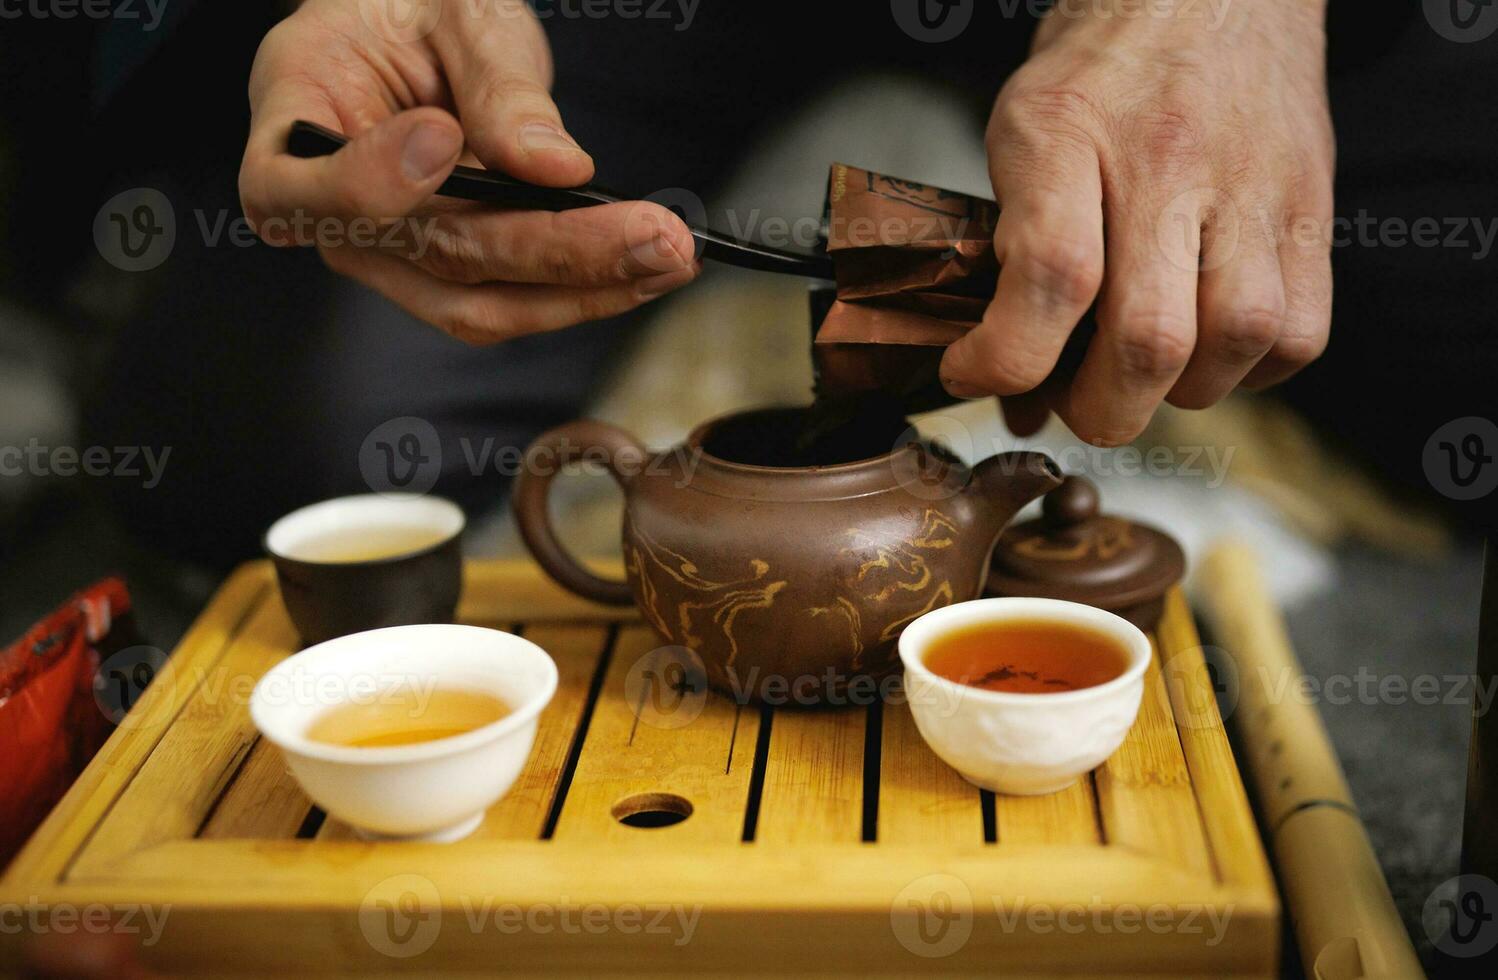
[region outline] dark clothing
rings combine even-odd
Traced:
[[[316,498],[368,490],[359,470],[359,447],[373,428],[401,415],[425,418],[441,433],[444,474],[436,489],[472,507],[498,501],[506,480],[492,468],[476,478],[459,442],[493,437],[495,446],[524,446],[537,431],[575,415],[630,335],[625,321],[589,325],[478,350],[468,348],[324,270],[315,253],[213,241],[216,221],[240,215],[235,178],[248,121],[243,88],[256,45],[274,14],[253,4],[194,4],[147,59],[113,55],[98,63],[141,67],[99,81],[110,97],[96,124],[73,131],[61,144],[41,145],[43,116],[88,105],[88,92],[70,96],[54,62],[35,56],[35,68],[56,90],[9,111],[19,159],[42,153],[53,167],[27,168],[12,215],[13,283],[44,303],[71,286],[80,265],[92,265],[112,300],[92,313],[106,344],[88,412],[91,442],[175,447],[166,476],[154,490],[114,485],[134,527],[158,545],[225,566],[256,551],[259,532],[277,515]],[[829,83],[857,70],[895,69],[945,80],[981,123],[996,90],[1024,57],[1032,24],[1001,16],[1012,4],[978,1],[974,25],[951,43],[919,44],[900,31],[885,5],[702,1],[686,31],[670,20],[575,17],[541,5],[558,64],[556,94],[569,128],[599,161],[599,183],[637,193],[684,186],[708,198],[741,153]],[[1337,309],[1331,350],[1286,391],[1325,427],[1419,487],[1420,449],[1437,425],[1455,416],[1498,413],[1492,382],[1498,350],[1487,338],[1488,309],[1498,308],[1497,259],[1451,248],[1349,247],[1336,250]],[[1498,108],[1490,97],[1498,40],[1460,45],[1436,35],[1413,5],[1379,14],[1351,1],[1333,5],[1332,92],[1340,146],[1339,215],[1498,217]],[[26,240],[15,229],[61,226],[85,230],[100,202],[122,189],[159,187],[175,205],[179,237],[170,259],[151,273],[125,274],[100,264],[86,233]]]

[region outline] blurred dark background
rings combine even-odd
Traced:
[[[402,412],[438,420],[444,439],[466,432],[500,433],[522,444],[528,431],[574,414],[627,331],[592,327],[479,352],[468,351],[336,280],[311,253],[235,243],[236,175],[247,123],[246,78],[259,38],[286,10],[275,1],[215,4],[170,0],[153,30],[143,5],[119,6],[137,18],[12,17],[4,25],[0,115],[0,354],[8,394],[1,442],[170,448],[163,478],[149,489],[132,479],[71,480],[28,473],[0,484],[0,542],[15,561],[61,527],[90,527],[51,579],[47,545],[32,553],[33,600],[43,602],[99,569],[94,557],[140,540],[213,576],[256,552],[258,533],[274,516],[315,497],[362,490],[356,459],[359,441],[378,423]],[[947,45],[914,44],[882,12],[851,26],[842,15],[769,2],[749,11],[705,0],[688,32],[617,19],[548,19],[558,64],[558,98],[572,127],[600,160],[600,181],[613,186],[711,188],[738,152],[774,124],[784,105],[809,98],[849,71],[873,65],[948,79],[979,121],[1003,77],[1021,60],[1032,24],[980,2],[975,26]],[[1337,322],[1328,356],[1282,392],[1393,482],[1428,495],[1420,451],[1437,426],[1456,417],[1492,414],[1493,347],[1486,329],[1498,286],[1492,259],[1466,248],[1346,247],[1337,249]],[[1452,43],[1432,29],[1415,5],[1336,2],[1329,27],[1334,108],[1340,141],[1339,214],[1351,218],[1483,217],[1498,214],[1498,111],[1490,95],[1496,43]],[[94,220],[110,197],[158,190],[173,208],[177,236],[168,260],[145,272],[123,271],[95,244]],[[491,505],[503,487],[446,472],[439,488],[473,507]],[[6,588],[0,623],[11,631],[40,611]],[[672,85],[696,70],[704,82]]]
[[[363,490],[357,450],[371,428],[399,414],[434,419],[445,440],[480,434],[523,446],[532,433],[578,413],[629,330],[592,326],[472,352],[329,274],[312,252],[232,244],[228,225],[240,217],[236,176],[248,119],[244,85],[259,37],[286,11],[280,3],[168,1],[154,31],[135,19],[6,15],[0,38],[0,447],[134,447],[167,454],[161,475],[60,476],[33,466],[0,477],[0,638],[8,639],[99,574],[123,571],[136,595],[146,636],[167,650],[229,567],[258,553],[258,533],[278,514],[319,498]],[[1401,500],[1442,512],[1463,544],[1434,571],[1357,550],[1344,555],[1339,593],[1296,613],[1296,634],[1308,662],[1333,664],[1339,650],[1361,657],[1376,639],[1392,661],[1466,669],[1474,644],[1477,565],[1474,541],[1487,501],[1457,502],[1433,487],[1423,461],[1436,429],[1465,416],[1498,419],[1498,346],[1491,329],[1498,304],[1498,263],[1468,231],[1464,246],[1352,245],[1336,249],[1337,310],[1328,354],[1277,394]],[[630,189],[677,185],[709,191],[739,150],[775,124],[779,108],[815,94],[854,68],[871,66],[942,78],[980,121],[1000,83],[1022,56],[1032,26],[980,1],[977,27],[949,46],[911,44],[878,3],[851,21],[842,5],[703,1],[691,31],[663,33],[640,21],[549,20],[558,66],[557,96],[572,129],[600,161],[599,182]],[[1329,27],[1333,106],[1339,139],[1338,215],[1348,218],[1498,221],[1498,37],[1459,44],[1432,27],[1419,4],[1334,0]],[[1454,871],[1465,719],[1458,709],[1411,726],[1396,714],[1330,713],[1333,727],[1412,925],[1428,890]],[[95,221],[106,200],[144,188],[160,191],[176,214],[171,257],[148,271],[124,271],[95,242]],[[1370,752],[1374,732],[1412,738],[1441,772],[1422,808]],[[505,489],[498,477],[475,478],[454,468],[437,485],[472,511],[497,507]]]

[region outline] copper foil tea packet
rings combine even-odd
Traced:
[[[936,371],[945,348],[977,324],[995,291],[998,272],[992,240],[999,211],[995,202],[837,163],[832,169],[827,198],[827,250],[833,261],[836,279],[835,296],[814,298],[814,355],[818,399],[859,400],[874,396],[893,397],[908,411],[924,411],[953,401],[942,391]]]

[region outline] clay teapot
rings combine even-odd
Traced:
[[[512,497],[521,535],[543,569],[560,584],[588,599],[611,604],[635,603],[667,644],[687,647],[701,660],[709,684],[741,701],[799,705],[848,702],[854,678],[879,678],[897,667],[896,640],[903,626],[932,609],[981,595],[995,539],[1022,506],[1060,484],[1058,467],[1044,454],[1016,452],[994,456],[969,469],[941,448],[919,440],[904,423],[860,424],[856,433],[811,456],[795,444],[804,409],[766,409],[727,416],[701,425],[679,447],[652,453],[621,428],[585,419],[550,430],[531,445]],[[627,581],[606,580],[585,569],[562,548],[548,517],[547,492],[561,465],[582,460],[602,461],[624,491],[623,552]]]

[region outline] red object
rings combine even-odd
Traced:
[[[29,630],[20,640],[0,652],[0,869],[10,860],[102,745],[114,726],[93,694],[102,645],[117,622],[131,610],[130,598],[122,580],[109,577],[82,591]]]

